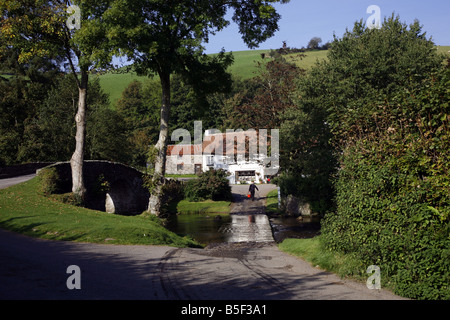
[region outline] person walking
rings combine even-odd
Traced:
[[[249,186],[249,190],[251,197],[252,201],[254,201],[255,191],[256,190],[258,190],[259,192],[259,190],[253,181],[252,180],[252,184]]]

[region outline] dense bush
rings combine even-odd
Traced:
[[[201,201],[210,199],[215,201],[222,200],[226,200],[231,201],[232,198],[231,187],[227,178],[227,172],[223,170],[211,170],[201,173],[197,179],[192,179],[186,184],[184,193],[187,200],[192,201]]]
[[[336,182],[336,212],[327,216],[323,222],[322,232],[327,246],[331,249],[354,254],[367,265],[379,265],[382,271],[382,279],[391,283],[396,293],[410,298],[421,299],[450,299],[450,161],[450,128],[448,119],[450,95],[448,88],[450,81],[450,69],[443,69],[417,85],[416,89],[397,94],[380,106],[380,111],[372,116],[376,122],[377,130],[362,129],[363,134],[348,141],[341,156],[339,176]]]
[[[398,134],[385,138],[378,137],[378,142],[366,140],[360,141],[346,150],[336,185],[337,193],[337,211],[326,216],[323,222],[322,233],[328,248],[342,252],[355,254],[367,266],[374,264],[380,266],[382,273],[382,281],[390,282],[399,295],[417,299],[450,299],[450,229],[449,225],[450,207],[450,179],[448,172],[450,165],[447,160],[450,156],[447,132],[447,143],[415,134],[411,134],[401,139]]]
[[[58,183],[59,179],[59,175],[57,169],[55,168],[44,168],[39,171],[38,175],[39,181],[39,192],[47,196],[55,193],[59,190]]]
[[[176,212],[176,209],[173,208],[173,205],[177,203],[184,198],[184,182],[172,179],[170,180],[166,180],[162,188],[162,195],[161,200],[162,206],[161,211],[162,215],[166,215],[171,214]]]
[[[288,149],[283,164],[296,164],[298,176],[305,181],[324,178],[323,167],[313,164],[325,160],[324,156],[310,157],[322,149],[324,153],[333,145],[338,166],[333,184],[336,209],[325,215],[321,230],[324,243],[328,249],[348,254],[367,266],[375,264],[381,268],[383,286],[390,285],[398,295],[418,299],[450,299],[450,162],[449,88],[450,82],[450,70],[443,67],[443,58],[437,54],[432,41],[426,38],[417,21],[409,26],[393,16],[385,20],[381,29],[367,30],[362,21],[355,23],[354,29],[345,33],[342,39],[335,38],[327,60],[315,66],[299,83],[299,103],[294,115],[287,114],[282,146]],[[284,165],[290,177],[296,173],[295,168]],[[320,133],[329,131],[332,139]]]

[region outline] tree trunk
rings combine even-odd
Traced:
[[[148,210],[149,212],[158,216],[161,214],[161,206],[162,188],[164,180],[166,161],[166,156],[169,132],[169,123],[170,105],[171,107],[170,98],[171,91],[170,80],[170,73],[160,73],[160,79],[162,87],[162,98],[160,128],[159,140],[155,146],[157,153],[154,165],[153,186],[154,186],[150,193],[150,196]]]
[[[75,138],[76,142],[76,147],[70,162],[72,173],[72,192],[78,196],[83,201],[86,193],[86,189],[84,184],[83,171],[84,151],[86,124],[86,111],[87,97],[88,75],[86,71],[81,71],[81,80],[79,83],[79,91],[78,110],[75,117],[76,125],[76,134]]]

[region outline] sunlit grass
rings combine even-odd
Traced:
[[[204,213],[206,214],[210,213],[221,214],[228,214],[230,211],[231,202],[227,201],[216,201],[208,200],[196,202],[192,202],[185,200],[181,200],[177,205],[177,212],[181,214],[196,214],[200,213],[200,214]]]
[[[62,203],[54,198],[49,198],[37,193],[38,177],[26,182],[0,191],[0,227],[9,230],[30,236],[55,240],[87,242],[98,243],[127,244],[167,245],[179,247],[198,246],[190,239],[181,237],[165,229],[158,217],[142,215],[134,216],[122,216],[75,206]]]

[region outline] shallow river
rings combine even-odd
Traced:
[[[316,235],[320,228],[320,223],[318,219],[304,218],[302,222],[293,217],[281,218],[273,218],[269,219],[267,215],[263,214],[240,214],[222,215],[218,216],[210,215],[211,216],[191,214],[193,215],[183,215],[173,216],[169,221],[167,225],[168,229],[180,235],[188,235],[203,244],[226,242],[268,242],[273,241],[280,242],[286,238],[310,238]]]

